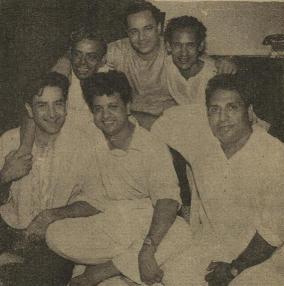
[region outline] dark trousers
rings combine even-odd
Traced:
[[[4,220],[0,217],[0,253],[7,252],[7,251],[20,256],[24,258],[24,263],[8,264],[0,267],[0,280],[4,286],[63,286],[67,285],[71,278],[74,265],[73,263],[62,258],[50,250],[44,241],[39,241],[27,242],[24,248],[18,248],[17,246],[24,238],[22,231],[14,229],[7,225]]]

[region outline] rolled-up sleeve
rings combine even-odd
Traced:
[[[156,146],[159,148],[153,148],[153,153],[149,161],[149,192],[153,205],[155,205],[157,200],[162,199],[171,199],[176,201],[181,205],[180,193],[179,189],[177,176],[174,168],[171,156],[166,145],[160,143],[160,146]]]

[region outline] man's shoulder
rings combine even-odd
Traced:
[[[254,149],[258,156],[259,157],[269,164],[271,164],[268,162],[275,162],[272,164],[275,164],[281,161],[284,165],[284,144],[278,139],[267,133],[265,129],[261,127],[255,126],[253,131],[254,141],[253,140],[254,145]]]
[[[135,145],[142,151],[151,153],[156,152],[165,148],[166,148],[166,145],[154,134],[144,128],[140,126],[135,128],[137,128],[137,132],[136,130],[135,135],[134,141],[135,139]]]
[[[109,43],[108,46],[108,53],[119,53],[117,52],[123,53],[124,51],[128,51],[131,46],[128,38],[123,38]]]

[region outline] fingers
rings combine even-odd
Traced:
[[[215,269],[219,263],[220,262],[213,261],[212,260],[207,268],[207,271],[211,271],[215,270]]]

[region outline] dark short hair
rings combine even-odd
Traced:
[[[47,74],[47,75],[40,79],[31,80],[26,86],[23,91],[23,94],[24,102],[29,104],[32,105],[33,99],[35,95],[40,96],[42,95],[43,90],[46,86],[57,87],[61,89],[65,102],[67,99],[68,92],[69,88],[69,81],[67,77],[59,73],[55,72],[51,72]]]
[[[120,97],[125,104],[132,102],[131,89],[128,80],[124,73],[112,70],[105,73],[101,72],[97,73],[91,77],[81,81],[81,84],[83,92],[84,98],[90,109],[93,113],[93,101],[94,97],[99,96],[107,95],[108,96],[112,96],[115,92],[119,93]]]
[[[198,44],[205,40],[206,36],[207,29],[202,22],[200,22],[197,18],[190,16],[185,16],[187,15],[179,17],[170,19],[167,24],[165,31],[164,36],[165,41],[170,43],[174,32],[181,29],[190,28],[195,33]]]
[[[101,52],[101,57],[102,57],[106,54],[107,50],[107,43],[104,38],[102,34],[97,31],[94,31],[89,28],[82,26],[77,30],[72,32],[70,38],[70,43],[71,49],[73,49],[77,43],[85,39],[98,42],[100,44]]]
[[[237,91],[242,100],[247,107],[251,104],[252,104],[254,99],[253,92],[253,85],[249,84],[247,77],[245,74],[239,75],[241,74],[230,75],[232,74],[219,74],[221,75],[217,75],[210,79],[207,85],[205,93],[206,93],[206,105],[209,106],[209,102],[215,91],[220,89],[225,90]]]
[[[160,10],[155,6],[151,3],[147,1],[143,0],[134,0],[127,6],[124,17],[125,26],[127,27],[128,25],[127,20],[128,16],[134,14],[144,11],[150,11],[152,14],[157,24],[161,23],[163,20],[163,16]]]

